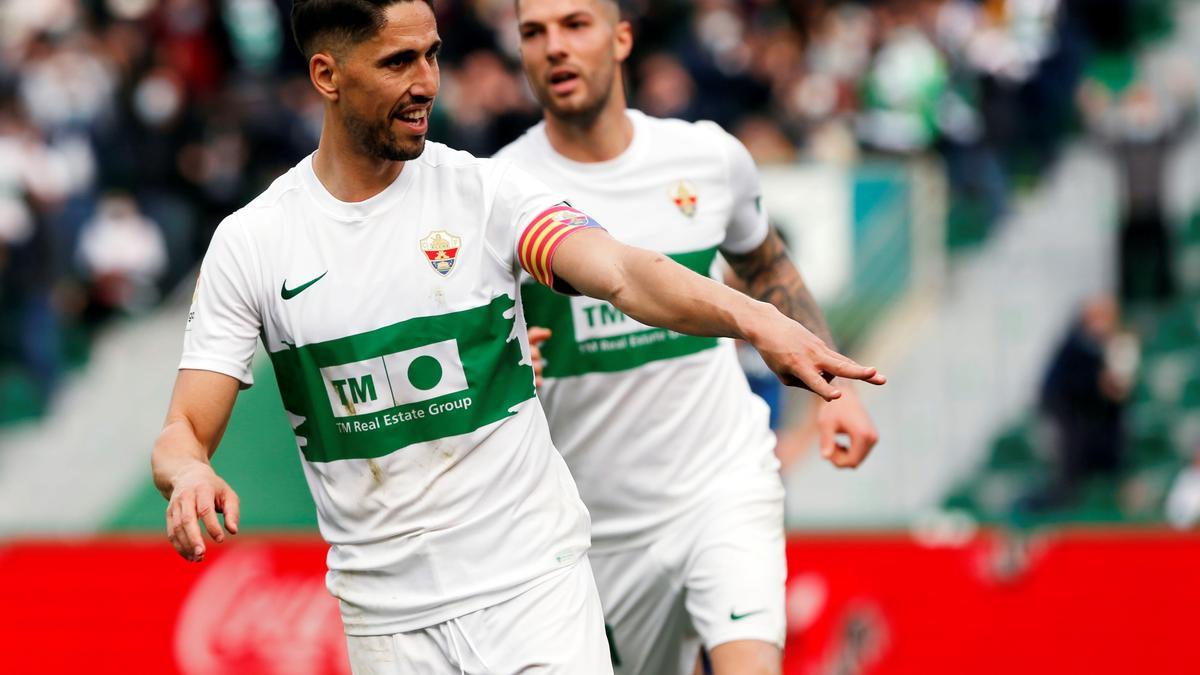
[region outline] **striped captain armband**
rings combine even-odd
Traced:
[[[569,236],[585,229],[600,226],[587,215],[565,204],[558,204],[543,212],[531,221],[518,240],[517,251],[519,260],[523,268],[537,281],[559,292],[574,295],[579,294],[564,281],[554,278],[552,270],[552,262],[557,247]]]

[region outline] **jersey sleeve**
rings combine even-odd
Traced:
[[[600,226],[591,217],[565,203],[560,203],[540,213],[527,223],[517,241],[517,255],[523,269],[538,282],[568,296],[580,294],[569,284],[553,275],[553,258],[558,247],[570,236],[586,229]]]
[[[243,388],[253,385],[252,362],[261,328],[261,315],[257,300],[259,296],[254,282],[259,276],[252,273],[253,251],[231,215],[217,228],[202,263],[185,330],[183,353],[178,369],[205,370],[224,374],[239,379]]]
[[[514,272],[524,271],[537,282],[568,295],[578,294],[569,284],[553,275],[553,258],[558,247],[570,236],[585,229],[599,226],[592,218],[570,206],[561,196],[553,193],[539,180],[515,166],[508,166],[492,215],[507,237],[493,239],[492,244],[496,250],[509,252],[514,262]]]
[[[724,141],[728,170],[728,183],[732,192],[732,210],[724,241],[720,247],[723,251],[735,254],[747,253],[762,244],[769,232],[768,217],[762,202],[761,184],[757,168],[749,152],[738,139],[724,131],[720,131]]]

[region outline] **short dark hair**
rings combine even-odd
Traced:
[[[373,37],[386,22],[385,11],[391,5],[406,1],[410,2],[419,0],[293,0],[291,12],[291,24],[294,40],[301,51],[307,59],[324,46],[322,41],[332,41],[338,43],[357,44]],[[428,4],[432,10],[432,0],[421,0]]]
[[[627,1],[619,0],[602,0],[603,3],[609,5],[615,9],[619,20],[623,20],[627,14],[625,5]],[[514,0],[514,7],[519,17],[519,9],[521,0]]]

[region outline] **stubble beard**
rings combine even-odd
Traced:
[[[613,77],[611,71],[606,78],[608,84],[593,101],[579,108],[569,109],[561,108],[554,99],[548,87],[543,90],[542,101],[543,106],[552,116],[569,125],[583,130],[592,127],[603,111],[611,98],[614,85],[612,81]]]
[[[400,142],[390,128],[391,119],[381,123],[376,123],[355,115],[346,115],[345,120],[346,128],[358,151],[365,156],[388,161],[408,161],[418,158],[423,153],[426,137],[422,135],[407,144]]]

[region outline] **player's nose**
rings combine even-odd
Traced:
[[[422,59],[417,73],[410,87],[409,93],[416,99],[433,99],[437,94],[440,83],[440,74],[436,62]]]
[[[550,26],[546,32],[545,48],[547,57],[552,61],[559,61],[567,56],[566,47],[562,32],[555,26]]]

